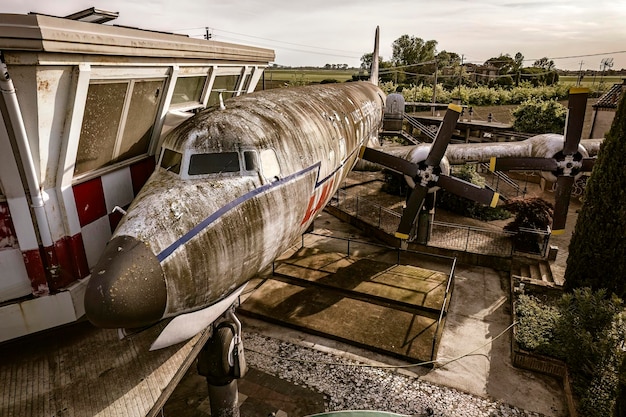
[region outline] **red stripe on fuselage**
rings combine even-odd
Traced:
[[[300,225],[302,226],[308,222],[318,213],[324,208],[330,198],[335,178],[333,177],[328,180],[320,187],[315,188],[313,195],[310,197],[307,209],[303,218]]]

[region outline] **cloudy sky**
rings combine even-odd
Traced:
[[[381,29],[381,55],[386,59],[391,58],[391,43],[403,34],[438,41],[437,51],[445,50],[462,54],[466,62],[480,63],[501,53],[515,54],[520,51],[525,57],[528,66],[541,57],[549,57],[555,61],[557,68],[572,69],[584,68],[599,69],[603,58],[614,58],[614,69],[626,68],[626,0],[440,0],[436,1],[418,0],[263,0],[64,0],[56,2],[48,0],[1,0],[0,13],[23,13],[34,12],[62,16],[90,7],[119,12],[119,18],[112,23],[150,29],[184,33],[201,38],[208,26],[214,40],[250,44],[276,50],[276,63],[288,66],[337,64],[360,65],[360,56],[372,50],[374,29],[378,24]]]

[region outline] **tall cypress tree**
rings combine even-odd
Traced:
[[[597,160],[586,186],[585,197],[569,247],[569,253],[565,275],[567,290],[588,286],[594,289],[604,288],[622,298],[626,295],[626,93],[621,99],[611,128],[600,149]]]

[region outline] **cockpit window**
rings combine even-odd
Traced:
[[[180,171],[182,159],[182,154],[169,149],[165,148],[161,160],[160,166],[165,169],[169,171],[173,172],[180,175]]]
[[[193,175],[212,174],[228,172],[239,172],[240,170],[239,156],[237,152],[226,152],[224,153],[217,153],[197,154],[191,155],[189,166],[188,174]]]
[[[258,167],[257,159],[257,155],[255,151],[244,151],[244,156],[245,170],[248,171],[256,171]]]

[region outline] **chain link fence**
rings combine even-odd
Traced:
[[[537,243],[531,252],[544,256],[548,250],[550,232],[546,231],[525,229],[519,233],[434,221],[430,225],[428,246],[431,246],[473,253],[498,256],[511,256],[515,251],[528,252],[527,248],[520,247],[520,237],[524,237],[524,241],[530,240]],[[383,207],[363,197],[351,195],[345,190],[339,190],[329,204],[390,234],[394,234],[400,222],[401,213]]]

